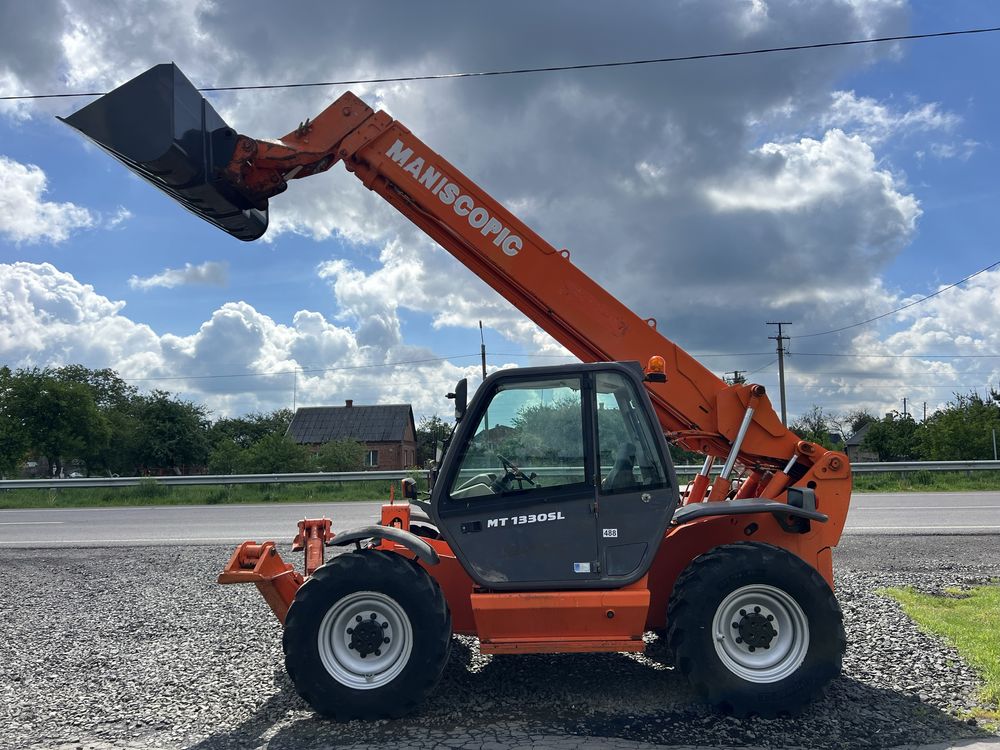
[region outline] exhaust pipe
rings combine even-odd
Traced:
[[[253,202],[228,183],[222,175],[233,154],[238,136],[175,65],[171,63],[156,65],[66,118],[58,118],[79,131],[139,176],[167,194],[193,213],[240,240],[251,241],[263,236],[268,224],[267,200]]]

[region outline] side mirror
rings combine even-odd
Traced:
[[[439,465],[442,461],[444,449],[444,445],[443,441],[439,440],[436,442],[435,453],[435,463]]]
[[[447,394],[447,398],[455,400],[455,420],[457,424],[464,416],[467,408],[467,398],[468,382],[465,377],[457,383],[454,393]]]

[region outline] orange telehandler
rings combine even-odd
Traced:
[[[65,119],[119,160],[199,216],[241,240],[255,240],[266,231],[268,199],[285,189],[289,179],[311,176],[339,162],[578,357],[582,364],[506,370],[488,376],[469,402],[465,380],[454,391],[456,425],[425,502],[410,481],[404,483],[407,502],[384,504],[379,523],[334,535],[329,519],[301,521],[292,549],[304,551],[304,575],[282,560],[273,542],[240,544],[219,578],[220,583],[254,582],[283,625],[287,670],[299,694],[320,714],[342,719],[401,716],[415,707],[437,683],[449,654],[452,634],[476,635],[483,653],[640,652],[645,631],[662,631],[676,666],[711,704],[736,715],[795,713],[839,672],[845,641],[841,612],[833,593],[832,549],[840,539],[849,505],[852,475],[845,455],[799,439],[779,421],[759,384],[727,385],[657,331],[656,320],[640,318],[569,262],[569,251],[555,249],[398,122],[349,93],[279,140],[252,139],[233,131],[173,64],[154,67]],[[707,456],[694,482],[680,488],[668,452],[668,441]],[[354,547],[324,562],[327,546]],[[724,462],[715,481],[709,479],[715,460]]]

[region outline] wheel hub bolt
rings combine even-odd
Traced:
[[[777,636],[777,630],[772,626],[773,615],[762,615],[760,606],[755,606],[753,612],[748,614],[745,610],[741,610],[741,620],[735,624],[740,635],[736,639],[736,643],[745,643],[749,651],[754,652],[758,647],[768,648],[773,639]]]
[[[384,636],[384,627],[387,623],[380,624],[376,622],[377,615],[373,612],[368,620],[359,616],[355,617],[358,623],[354,628],[348,628],[346,633],[352,637],[347,645],[349,649],[357,651],[361,658],[365,658],[370,654],[381,656],[380,648],[384,643],[388,643],[389,639]]]

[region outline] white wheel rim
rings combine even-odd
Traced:
[[[318,650],[322,663],[331,676],[345,686],[361,690],[374,689],[387,684],[397,677],[407,664],[412,650],[413,632],[408,616],[395,600],[381,592],[361,591],[344,596],[330,607],[320,624],[317,637]]]
[[[756,683],[771,683],[779,681],[793,674],[805,659],[809,645],[809,624],[804,612],[795,599],[781,589],[762,584],[754,584],[734,590],[718,605],[712,624],[712,632],[716,652],[722,662],[732,673],[745,680]]]

